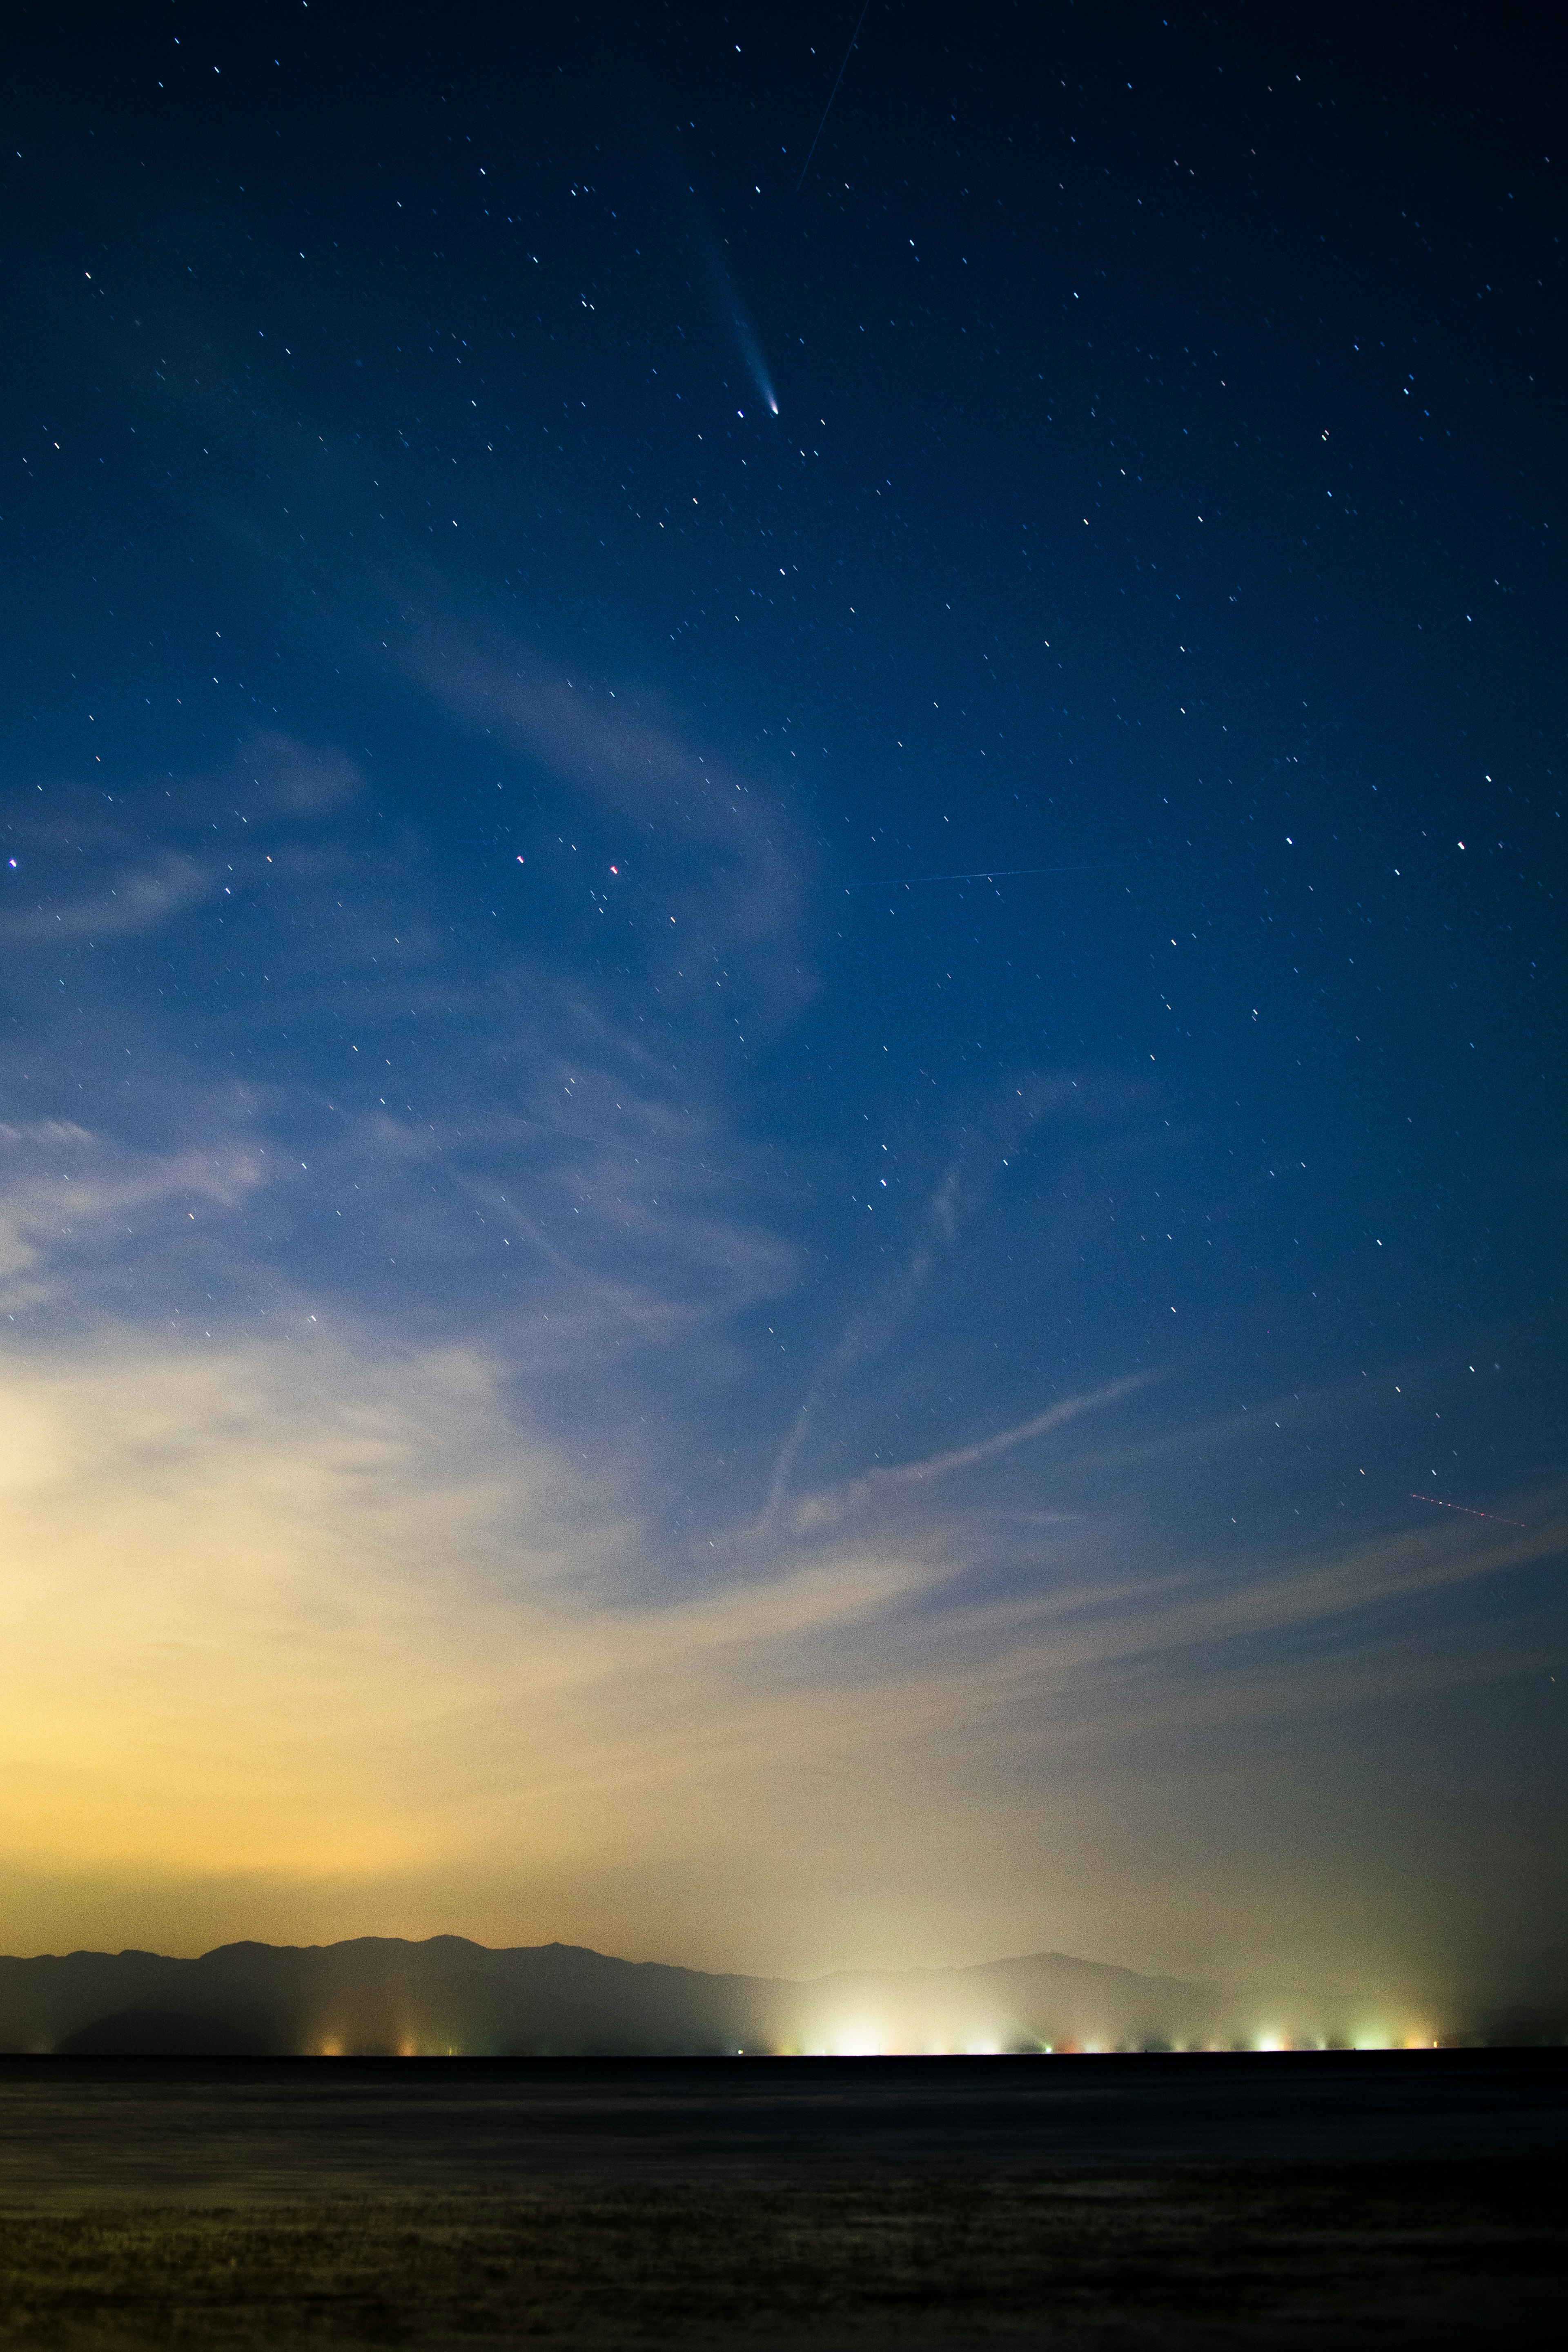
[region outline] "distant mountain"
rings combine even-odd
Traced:
[[[852,2054],[1221,2043],[1322,2032],[1316,2017],[1258,2014],[1258,2005],[1207,1989],[1049,1953],[967,1969],[838,1975],[800,1982],[634,1963],[561,1944],[494,1950],[453,1936],[416,1942],[371,1937],[306,1948],[239,1942],[187,1961],[135,1950],[0,1960],[0,2050],[71,2054],[686,2054],[787,2052]]]
[[[187,2056],[251,2056],[270,2039],[265,2021],[256,2021],[248,2027],[235,2020],[206,2012],[135,2008],[96,2019],[56,2044],[56,2054],[78,2056],[128,2055]]]

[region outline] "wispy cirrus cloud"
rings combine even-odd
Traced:
[[[97,1266],[107,1255],[122,1264],[146,1246],[150,1224],[194,1220],[195,1211],[232,1213],[266,1181],[265,1158],[227,1140],[214,1149],[187,1148],[163,1153],[137,1150],[118,1139],[62,1119],[0,1124],[0,1306],[14,1314],[68,1301],[79,1306],[82,1286],[93,1284]]]
[[[39,898],[0,939],[35,1006],[35,1032],[59,1041],[10,1065],[38,1135],[89,1086],[79,1150],[113,1177],[89,1192],[85,1168],[26,1173],[16,1145],[6,1213],[15,1308],[75,1289],[84,1307],[94,1284],[92,1235],[119,1240],[121,1265],[102,1297],[122,1314],[131,1258],[150,1293],[166,1289],[165,1255],[187,1285],[193,1253],[147,1213],[197,1170],[204,1209],[241,1209],[227,1171],[274,1179],[269,1219],[229,1222],[226,1255],[208,1258],[205,1297],[217,1315],[258,1286],[289,1297],[315,1284],[366,1312],[513,1330],[525,1361],[574,1360],[579,1377],[624,1353],[719,1359],[727,1318],[792,1284],[800,1251],[779,1220],[778,1158],[741,1134],[726,1015],[708,1006],[736,978],[728,965],[690,977],[661,1002],[654,980],[639,1009],[622,971],[560,970],[512,932],[492,939],[434,923],[428,845],[409,823],[368,811],[355,764],[278,735],[258,736],[214,773],[121,787],[112,795],[61,787],[29,809],[21,864]],[[217,987],[193,1000],[185,975],[217,954]],[[156,938],[162,961],[126,965],[113,949]],[[160,832],[173,841],[152,860],[162,887],[137,889]],[[72,959],[47,969],[30,959],[40,938]],[[102,916],[122,905],[135,916],[118,935]],[[224,1067],[244,1081],[214,1084],[213,1045]],[[172,1169],[165,1195],[150,1170]]]
[[[1520,1671],[1516,1628],[1456,1640],[1480,1591],[1527,1588],[1563,1538],[1555,1519],[1500,1541],[1396,1526],[1228,1536],[1256,1433],[1211,1397],[1171,1332],[1100,1335],[1091,1360],[1061,1339],[1107,1249],[1106,1203],[1176,1149],[1151,1084],[1097,1070],[1007,1066],[937,1102],[878,1109],[912,1180],[850,1236],[824,1213],[858,1139],[758,1117],[758,1056],[809,1014],[822,982],[813,848],[786,801],[660,697],[562,667],[517,636],[457,622],[433,593],[386,648],[432,743],[486,747],[483,808],[439,842],[419,807],[331,746],[260,733],[207,773],[40,795],[1,947],[36,1010],[0,1199],[0,1275],[17,1334],[0,1382],[21,1561],[5,1635],[29,1691],[1,1759],[17,1802],[3,1860],[21,1887],[64,1863],[81,1879],[178,1885],[190,1916],[246,1862],[221,1933],[348,1930],[372,1885],[408,1919],[432,1886],[469,1890],[432,1924],[657,1946],[674,1886],[705,1878],[710,1958],[764,1966],[917,1951],[950,1958],[1039,1941],[1045,1885],[1054,1940],[1072,1941],[1075,1874],[1096,1885],[1082,1941],[1137,1954],[1137,1904],[1110,1916],[1095,1841],[1124,1843],[1129,1887],[1158,1882],[1168,1831],[1127,1827],[1155,1786],[1173,1804],[1249,1751],[1392,1692],[1417,1699]],[[1200,1958],[1214,1875],[1166,1894],[1183,1949]],[[1272,1806],[1225,1862],[1233,1895],[1268,1878]]]
[[[518,1886],[513,1929],[546,1888],[576,1890],[556,1928],[569,1934],[613,1898],[633,1946],[657,1930],[627,1891],[629,1864],[676,1878],[702,1856],[731,1884],[721,1915],[764,1852],[775,1893],[761,1915],[774,1936],[781,1899],[801,1911],[789,1950],[804,1958],[841,1948],[846,1905],[821,1885],[823,1823],[846,1841],[867,1913],[925,1951],[962,1843],[1007,1787],[1018,1852],[970,1916],[970,1946],[1001,1935],[1022,1872],[1067,1861],[1051,1828],[1051,1787],[1089,1775],[1114,1802],[1153,1742],[1177,1783],[1249,1726],[1303,1726],[1379,1691],[1415,1696],[1518,1668],[1510,1648],[1413,1640],[1389,1616],[1523,1570],[1563,1543],[1563,1512],[1507,1540],[1427,1527],[1313,1557],[1180,1558],[1133,1569],[1123,1556],[1137,1515],[1045,1531],[1032,1590],[999,1594],[973,1580],[970,1558],[985,1500],[925,1524],[881,1525],[862,1491],[859,1517],[795,1538],[713,1517],[689,1534],[702,1573],[665,1587],[646,1577],[647,1500],[634,1456],[612,1482],[534,1423],[505,1361],[467,1346],[389,1353],[372,1331],[325,1331],[298,1313],[271,1336],[173,1351],[131,1328],[99,1331],[91,1348],[32,1347],[0,1370],[0,1454],[11,1559],[0,1616],[19,1696],[0,1736],[9,1822],[3,1858],[19,1878],[47,1866],[220,1885],[240,1853],[276,1905],[319,1918],[325,1884],[346,1918],[368,1883],[412,1890],[443,1870],[482,1874],[505,1851]],[[735,1921],[715,1948],[746,1965],[761,1957]],[[1316,1644],[1290,1657],[1259,1646],[1284,1633]],[[1061,1415],[1040,1443],[1070,1444],[1076,1423]]]
[[[808,839],[777,796],[718,751],[704,747],[633,684],[617,688],[591,675],[570,675],[526,643],[415,613],[407,622],[399,655],[402,666],[436,703],[464,724],[538,765],[571,792],[619,851],[614,862],[657,896],[646,908],[642,949],[664,978],[710,981],[716,961],[747,984],[748,1013],[771,1029],[796,1016],[815,995],[808,895],[817,861]]]
[[[0,919],[0,941],[34,942],[55,937],[68,941],[119,939],[153,930],[222,888],[219,861],[202,861],[186,854],[166,852],[141,866],[120,869],[116,879],[61,904],[38,904],[30,908],[7,910]]]
[[[362,788],[354,763],[334,753],[319,754],[288,736],[259,730],[230,761],[206,775],[143,781],[112,791],[64,779],[17,801],[5,832],[14,851],[0,892],[0,950],[57,940],[68,946],[152,935],[234,893],[236,870],[253,883],[268,858],[263,835],[281,828],[297,857],[323,822],[341,813]]]

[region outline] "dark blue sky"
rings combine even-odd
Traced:
[[[1563,1929],[1563,268],[1550,68],[1534,11],[925,10],[873,0],[801,181],[854,13],[678,7],[533,15],[298,6],[20,12],[5,75],[5,690],[0,1275],[29,1560],[14,1634],[29,1698],[5,1769],[26,1808],[4,1851],[27,1932],[60,1943],[452,1928],[760,1967],[966,1958],[1044,1946],[1207,1973],[1325,1971],[1407,2003],[1551,1974]]]

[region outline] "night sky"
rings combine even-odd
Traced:
[[[0,845],[0,1421],[5,1483],[0,1856],[11,1950],[451,1932],[761,1970],[962,1962],[1049,1948],[1169,1972],[1363,1986],[1396,2003],[1551,1983],[1568,1949],[1564,1400],[1564,265],[1543,10],[936,7],[844,6],[510,10],[144,5],[14,11],[5,66]]]

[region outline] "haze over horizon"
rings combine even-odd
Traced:
[[[0,1906],[14,1953],[455,1934],[773,1976],[967,1964],[1048,1950],[1199,1981],[1314,1982],[1409,1998],[1562,1988],[1568,1951],[1563,1260],[1563,171],[1534,13],[998,10],[981,21],[873,0],[824,118],[855,14],[662,5],[518,26],[319,5],[107,10],[92,34],[24,9],[3,77],[11,332],[4,362],[0,1024]]]
[[[1051,1954],[1017,1957],[966,1969],[838,1971],[803,1979],[636,1962],[560,1943],[500,1949],[443,1935],[419,1942],[373,1937],[300,1948],[243,1940],[184,1960],[135,1950],[0,1959],[0,2053],[37,2056],[558,2057],[625,2055],[862,2058],[1377,2051],[1558,2043],[1568,2035],[1568,2010],[1560,1992],[1536,2003],[1370,1995],[1364,1987],[1205,1986]]]

